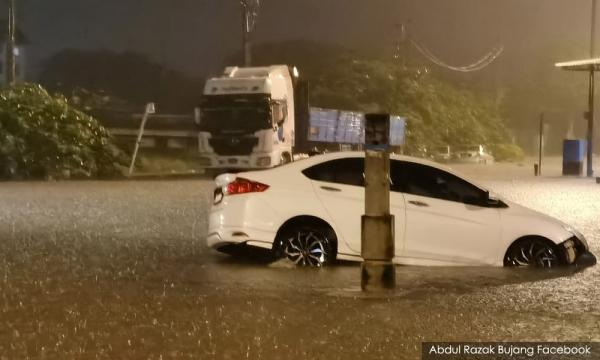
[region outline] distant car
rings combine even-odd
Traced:
[[[391,211],[395,217],[395,264],[435,266],[462,265],[529,266],[547,267],[595,261],[582,234],[558,220],[491,195],[488,190],[445,168],[423,159],[392,155],[390,163]],[[231,253],[243,246],[253,246],[271,250],[276,257],[286,257],[299,265],[319,267],[337,259],[361,261],[361,216],[364,212],[364,152],[340,152],[316,156],[268,170],[218,176],[209,222],[208,246],[220,251]]]
[[[490,154],[487,151],[483,145],[474,145],[476,146],[471,146],[460,148],[455,152],[454,156],[454,160],[458,162],[464,163],[487,164],[494,164],[494,157]]]
[[[437,162],[444,163],[449,162],[452,158],[452,153],[450,147],[451,146],[441,146],[433,148],[432,155],[433,160]]]

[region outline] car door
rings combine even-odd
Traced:
[[[406,222],[405,247],[401,255],[409,263],[422,263],[441,264],[445,263],[462,264],[486,264],[493,263],[497,257],[500,235],[500,213],[498,208],[484,206],[485,191],[463,179],[440,168],[403,160],[399,169],[400,173],[393,173],[392,178],[398,179],[406,202]]]
[[[303,173],[312,180],[314,190],[333,222],[333,226],[338,238],[338,242],[343,242],[352,254],[361,254],[361,217],[364,213],[364,198],[365,194],[364,183],[364,158],[354,157],[327,161],[304,170]],[[395,249],[397,255],[403,247],[404,229],[404,196],[398,192],[390,196],[391,213],[395,216]]]

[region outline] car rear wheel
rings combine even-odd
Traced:
[[[552,268],[561,265],[561,258],[554,244],[547,240],[539,238],[532,238],[519,241],[512,245],[507,252],[504,261],[504,266],[517,267],[525,267]]]
[[[333,236],[329,230],[320,227],[302,226],[297,226],[284,231],[281,235],[278,241],[278,247],[276,250],[277,256],[281,258],[286,258],[298,266],[313,267],[321,267],[329,264],[334,261],[335,256],[333,242]]]

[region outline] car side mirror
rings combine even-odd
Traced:
[[[468,205],[482,206],[486,206],[487,200],[487,198],[476,196],[464,196],[462,200],[462,202]]]
[[[492,208],[506,208],[509,206],[505,203],[500,199],[492,197],[490,197],[489,192],[486,192],[486,197],[485,204],[484,206]]]
[[[486,201],[486,205],[487,207],[498,208],[504,208],[508,207],[502,200],[495,198],[488,198]]]
[[[493,204],[490,204],[491,198],[490,200],[489,192],[486,191],[484,192],[478,196],[476,195],[472,195],[463,197],[463,203],[470,205],[480,206],[484,207],[493,206]]]

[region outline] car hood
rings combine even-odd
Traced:
[[[503,222],[510,223],[510,226],[521,227],[524,229],[536,229],[535,233],[542,235],[552,240],[556,243],[559,243],[574,235],[579,234],[576,230],[568,224],[556,218],[510,201],[502,200],[509,206],[502,213]]]
[[[569,225],[558,219],[551,216],[535,210],[529,208],[514,202],[502,199],[502,201],[508,205],[507,212],[513,215],[527,217],[535,218],[540,220],[544,220],[550,222],[555,223],[564,227],[568,227]]]

